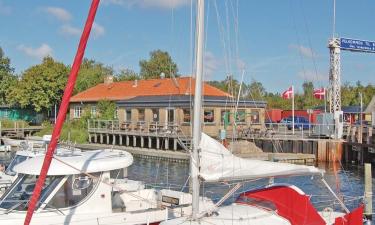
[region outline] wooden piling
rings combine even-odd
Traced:
[[[364,192],[365,200],[365,215],[367,219],[372,220],[372,178],[371,163],[366,163],[365,166],[365,194]]]

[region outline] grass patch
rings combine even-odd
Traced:
[[[15,128],[15,125],[16,123],[18,128],[29,127],[30,125],[29,126],[28,122],[21,120],[14,120],[4,119],[0,119],[1,125],[1,126],[3,129],[10,128]]]

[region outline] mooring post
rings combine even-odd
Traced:
[[[372,178],[371,163],[366,163],[365,166],[365,191],[364,195],[365,199],[365,215],[368,220],[372,220]]]
[[[0,121],[0,137],[2,137],[2,121]]]

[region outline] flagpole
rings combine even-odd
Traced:
[[[294,108],[294,87],[292,84],[292,132],[293,136],[295,134],[294,119],[295,115]]]
[[[326,100],[326,90],[324,87],[324,104],[325,114],[327,112],[327,108],[325,107],[327,107]]]

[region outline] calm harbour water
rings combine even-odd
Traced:
[[[188,191],[188,183],[189,165],[186,163],[180,163],[161,160],[151,159],[135,158],[133,164],[128,169],[128,176],[130,179],[143,181],[146,185]],[[358,206],[359,201],[353,197],[363,196],[364,190],[364,171],[363,167],[355,165],[341,165],[337,164],[338,172],[336,177],[333,168],[333,164],[322,164],[318,166],[326,171],[325,178],[329,185],[337,192],[337,179],[339,182],[339,195],[343,197],[348,207],[351,208]],[[312,196],[312,201],[317,208],[321,210],[327,207],[339,209],[338,204],[333,205],[332,202],[333,197],[322,183],[319,178],[303,177],[293,177],[291,178],[281,178],[275,179],[275,183],[284,183],[293,184],[299,187],[306,193]],[[234,184],[213,183],[215,184],[203,183],[201,186],[201,194],[216,201],[228,191]],[[270,181],[265,179],[252,182],[246,182],[226,203],[230,203],[234,201],[240,192],[264,186]],[[12,156],[11,154],[0,153],[0,162],[9,162]],[[375,179],[373,179],[373,190],[375,187]],[[373,197],[373,204],[375,207],[375,202]],[[375,171],[373,168],[373,175]]]

